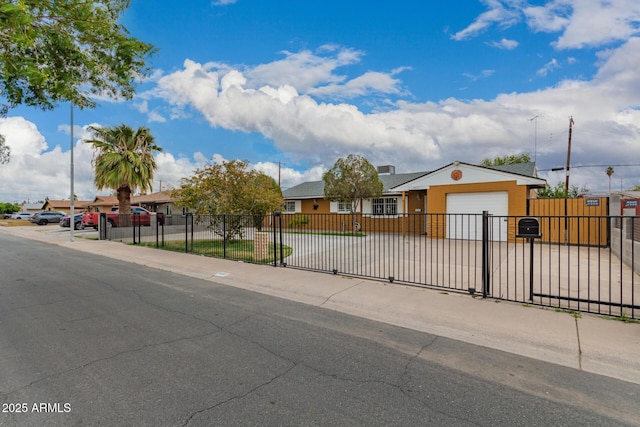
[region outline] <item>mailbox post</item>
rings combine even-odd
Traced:
[[[530,244],[530,301],[533,302],[533,278],[534,268],[533,264],[534,248],[534,239],[543,237],[540,232],[539,220],[534,217],[523,217],[518,222],[518,231],[516,235],[517,238],[524,238],[528,240]]]

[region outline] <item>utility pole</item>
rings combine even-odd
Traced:
[[[572,116],[570,116],[569,121],[568,143],[568,147],[566,169],[565,193],[564,204],[564,213],[565,217],[564,226],[564,233],[565,245],[569,245],[568,226],[568,202],[567,200],[569,196],[569,181],[570,159],[571,149],[572,127],[574,122]]]
[[[567,158],[566,169],[566,174],[565,189],[568,195],[569,189],[569,177],[570,163],[571,149],[572,131],[572,127],[574,123],[572,116],[571,115],[569,121],[568,144]]]

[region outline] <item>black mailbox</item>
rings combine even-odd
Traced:
[[[539,219],[532,217],[523,217],[518,222],[518,231],[516,237],[521,238],[540,238],[543,236],[540,234]]]

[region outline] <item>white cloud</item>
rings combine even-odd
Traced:
[[[160,114],[156,111],[150,111],[148,115],[148,120],[150,123],[157,122],[163,123],[166,122],[166,118]]]
[[[545,76],[550,72],[560,67],[558,61],[554,58],[548,62],[540,69],[536,72],[536,75],[541,76]]]
[[[482,70],[479,74],[465,73],[463,73],[463,75],[473,81],[475,81],[486,78],[490,77],[495,74],[495,70]]]
[[[532,30],[538,32],[559,32],[565,29],[570,24],[571,8],[570,3],[564,2],[554,2],[552,1],[543,6],[532,6],[524,8],[523,12],[526,18],[527,23]]]
[[[224,6],[234,4],[238,1],[236,0],[216,0],[211,2],[212,6]]]
[[[512,50],[518,47],[519,43],[517,41],[504,38],[500,39],[502,40],[496,42],[496,41],[489,43],[489,45],[490,45],[497,48],[505,50]]]
[[[308,50],[304,50],[296,53],[284,51],[285,58],[280,60],[250,68],[243,72],[248,80],[250,87],[257,88],[266,84],[278,86],[283,85],[291,85],[301,92],[305,92],[321,84],[334,84],[344,81],[346,77],[334,73],[337,68],[358,63],[363,53],[352,49],[340,49],[337,55],[321,56]],[[339,48],[325,46],[320,52],[334,53]]]
[[[473,23],[464,29],[454,34],[451,38],[458,41],[465,40],[476,36],[494,24],[504,28],[514,25],[520,21],[521,15],[518,9],[520,2],[516,1],[485,0],[481,1],[486,4],[489,10],[483,13],[476,18]]]
[[[0,200],[20,203],[26,200],[37,201],[48,197],[52,199],[68,199],[70,192],[70,152],[67,145],[67,152],[58,145],[49,151],[46,141],[35,125],[21,117],[11,117],[0,120],[0,133],[6,136],[6,142],[11,148],[11,159],[9,163],[0,167],[0,182],[11,182],[11,186],[3,186],[0,190]],[[75,174],[78,184],[75,188],[76,194],[88,196],[94,194],[90,168],[91,162],[91,153],[87,144],[76,143],[74,149]],[[78,129],[78,133],[82,134],[82,129]]]
[[[611,0],[607,1],[597,0],[574,0],[571,4],[573,10],[564,29],[564,31],[555,44],[558,49],[577,48],[588,46],[600,46],[616,41],[626,40],[631,37],[640,34],[640,2],[633,0]]]
[[[43,136],[34,124],[21,117],[0,118],[0,134],[5,135],[7,144],[11,147],[11,158],[9,163],[0,167],[0,182],[11,182],[11,186],[0,185],[0,200],[15,203],[43,201],[47,197],[51,199],[69,199],[71,188],[71,156],[69,144],[59,145],[50,150]],[[74,192],[80,200],[91,200],[98,194],[108,194],[109,190],[96,191],[92,163],[93,154],[91,145],[82,142],[92,136],[88,125],[83,126],[75,125],[74,130]],[[158,153],[156,160],[159,167],[154,184],[154,190],[159,190],[161,180],[163,189],[178,187],[180,179],[190,175],[196,167],[202,167],[207,161],[201,153],[195,153],[192,159],[176,158],[167,153]],[[69,135],[69,124],[63,124],[57,127],[62,134]],[[100,126],[94,123],[90,126]]]
[[[524,1],[516,0],[485,0],[487,11],[479,15],[469,26],[453,35],[452,39],[460,41],[475,37],[492,25],[508,28],[520,22],[523,18],[531,29],[536,32],[561,33],[553,44],[557,49],[580,48],[587,46],[595,47],[618,41],[624,41],[640,33],[640,3],[636,0],[551,0],[540,6],[531,6]]]
[[[392,74],[377,72],[368,72],[343,84],[331,84],[308,90],[307,93],[312,95],[345,99],[353,98],[373,93],[394,94],[398,94],[402,93],[400,80],[392,77]]]
[[[134,109],[141,113],[146,113],[149,111],[148,106],[148,101],[146,100],[141,101],[143,102],[138,103],[134,103],[131,105],[135,108]]]

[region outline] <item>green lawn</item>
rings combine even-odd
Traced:
[[[254,259],[254,240],[235,240],[226,243],[226,258],[224,244],[222,240],[214,239],[198,239],[188,244],[188,252],[199,255],[238,260],[259,263],[268,263],[273,262],[274,258],[273,252],[274,250],[273,244],[269,244],[268,249],[268,257],[261,259]],[[178,252],[185,252],[185,241],[166,241],[164,245],[158,248],[161,249]],[[287,257],[294,251],[291,247],[284,245],[282,247],[283,258]],[[143,242],[141,245],[155,248],[155,243],[151,242]],[[280,245],[277,245],[277,261],[280,261]]]

